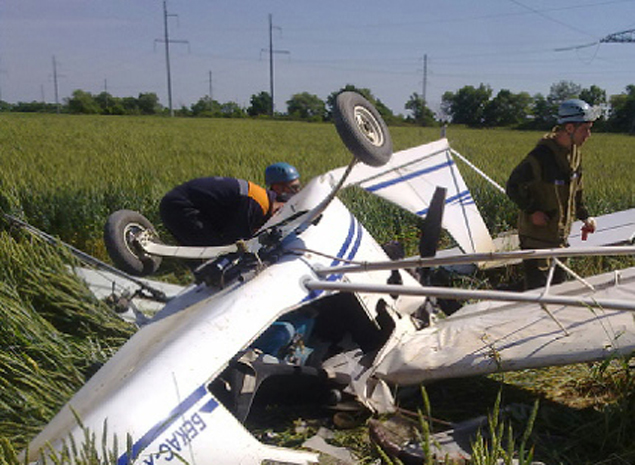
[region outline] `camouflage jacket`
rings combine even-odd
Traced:
[[[581,155],[578,147],[574,146],[570,149],[561,146],[554,141],[555,134],[551,133],[542,138],[537,145],[520,163],[512,172],[506,186],[507,194],[520,210],[518,218],[518,230],[522,248],[541,248],[566,246],[572,223],[576,219],[584,220],[590,217],[583,201],[582,192],[582,176]],[[540,227],[533,224],[531,220],[531,214],[537,211],[543,211],[549,218],[547,225]]]

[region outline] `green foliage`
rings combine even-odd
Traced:
[[[492,94],[492,88],[481,83],[478,88],[469,85],[459,89],[456,93],[450,92],[444,93],[442,99],[442,107],[445,113],[451,117],[454,124],[463,124],[474,127],[479,127],[483,125],[485,121],[485,109]]]
[[[557,107],[561,103],[566,100],[573,98],[578,98],[582,90],[582,87],[574,82],[563,80],[553,84],[550,88],[550,92],[547,98],[549,102]]]
[[[635,85],[630,85],[626,87],[626,92],[612,97],[611,100],[612,111],[608,123],[609,129],[614,132],[618,132],[635,133]]]
[[[267,92],[263,91],[258,94],[252,95],[250,100],[251,106],[247,109],[247,113],[251,116],[267,115],[272,113],[272,96]]]
[[[488,102],[484,110],[484,125],[489,127],[512,126],[517,126],[525,122],[529,114],[529,108],[532,100],[529,94],[524,92],[515,94],[506,89],[502,89],[495,98]]]
[[[294,94],[291,99],[287,101],[288,111],[289,116],[295,119],[301,119],[311,121],[323,121],[326,116],[326,107],[324,102],[318,96],[305,92],[297,94]]]
[[[435,126],[436,124],[433,112],[426,106],[426,103],[420,95],[415,92],[410,97],[404,108],[411,111],[413,114],[413,118],[416,124],[423,126]]]
[[[538,411],[539,402],[536,400],[527,422],[519,445],[517,446],[511,423],[503,418],[501,407],[502,392],[499,391],[493,410],[488,416],[488,431],[486,435],[480,431],[472,444],[472,458],[470,463],[474,465],[496,465],[500,463],[511,465],[515,459],[518,465],[530,465],[533,460],[533,447],[526,451],[528,441],[532,432]]]

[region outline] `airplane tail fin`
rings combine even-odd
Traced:
[[[372,167],[359,164],[355,166],[344,185],[358,185],[367,191],[377,195],[421,217],[428,215],[434,192],[437,187],[444,187],[447,191],[442,225],[452,236],[464,253],[473,253],[490,252],[494,250],[493,241],[468,189],[452,157],[452,151],[446,138],[434,142],[395,153],[388,163],[380,167]],[[328,173],[333,179],[339,179],[345,168],[339,168]]]

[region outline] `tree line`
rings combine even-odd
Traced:
[[[571,98],[578,98],[603,108],[603,116],[595,125],[595,130],[615,132],[635,133],[635,85],[628,85],[623,93],[607,97],[606,91],[594,85],[586,88],[569,81],[561,81],[552,85],[546,97],[539,93],[532,96],[526,92],[514,93],[503,88],[494,96],[490,85],[480,84],[477,88],[468,84],[455,92],[445,92],[442,97],[440,114],[434,114],[420,94],[413,93],[404,105],[407,115],[396,114],[391,110],[367,88],[358,88],[350,84],[332,93],[324,100],[313,94],[304,92],[293,95],[286,103],[286,112],[277,112],[273,118],[317,122],[330,120],[336,96],[343,91],[355,91],[366,97],[377,109],[388,125],[411,124],[423,126],[436,126],[449,123],[481,128],[496,127],[507,127],[523,129],[550,129],[554,124],[558,106],[562,101]],[[74,114],[127,115],[167,115],[169,110],[161,104],[156,93],[141,93],[136,97],[115,97],[105,91],[95,95],[82,90],[76,90],[59,105],[41,102],[19,102],[15,104],[0,101],[0,112],[58,112]],[[173,112],[176,116],[187,117],[236,118],[259,117],[270,117],[271,95],[264,91],[251,96],[249,106],[244,107],[233,101],[222,103],[205,95],[189,107],[183,106]]]

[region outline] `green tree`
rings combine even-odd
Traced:
[[[484,124],[487,126],[514,126],[524,123],[529,116],[532,99],[528,93],[524,92],[516,94],[506,89],[502,89],[492,100],[487,103],[484,112]]]
[[[17,102],[13,107],[12,112],[30,112],[51,113],[55,113],[57,110],[56,105],[43,102],[34,101],[30,102]]]
[[[598,105],[602,105],[607,103],[607,98],[606,91],[597,86],[593,85],[586,89],[582,89],[579,95],[580,99],[581,99],[594,106]]]
[[[161,112],[162,106],[160,105],[158,96],[154,93],[140,93],[138,99],[138,107],[142,114],[148,115],[152,115]]]
[[[125,114],[132,115],[136,115],[141,114],[138,103],[137,99],[133,97],[124,97],[121,99],[121,103],[124,109]]]
[[[552,127],[556,124],[557,107],[550,103],[542,94],[538,93],[533,98],[533,103],[531,106],[531,111],[532,121],[525,125],[527,128],[536,129],[541,129],[546,130]]]
[[[83,114],[101,114],[101,109],[93,97],[91,93],[77,89],[73,92],[71,97],[67,99],[67,105],[70,113]]]
[[[121,115],[125,113],[125,111],[120,98],[114,97],[109,93],[104,91],[94,97],[96,103],[100,106],[102,114],[111,115]]]
[[[611,108],[611,113],[608,120],[608,129],[615,132],[635,133],[635,85],[629,85],[625,88],[627,92],[612,96],[610,100]]]
[[[195,116],[216,117],[221,116],[221,104],[217,101],[212,99],[207,95],[199,100],[191,106],[192,115]]]
[[[250,104],[246,112],[251,116],[255,116],[266,115],[270,114],[272,106],[272,100],[271,95],[267,92],[263,91],[258,94],[251,95]]]
[[[287,113],[293,118],[315,121],[323,121],[326,116],[326,107],[325,102],[316,95],[307,92],[303,92],[298,94],[294,94],[287,102]]]
[[[426,106],[426,101],[416,92],[411,95],[404,108],[412,112],[412,119],[419,125],[428,127],[436,124],[434,113]]]
[[[557,111],[557,107],[564,101],[573,98],[579,98],[582,87],[570,81],[562,81],[552,84],[549,95],[547,97],[547,101],[555,107],[554,115]]]
[[[245,110],[236,103],[231,101],[221,104],[221,113],[223,117],[230,118],[242,118],[246,116]]]
[[[456,94],[452,92],[445,92],[442,97],[442,109],[447,115],[451,117],[453,123],[460,124],[464,124],[475,127],[482,126],[484,122],[484,114],[485,108],[492,94],[492,89],[488,86],[481,83],[478,88],[471,86],[465,86],[457,91]]]

